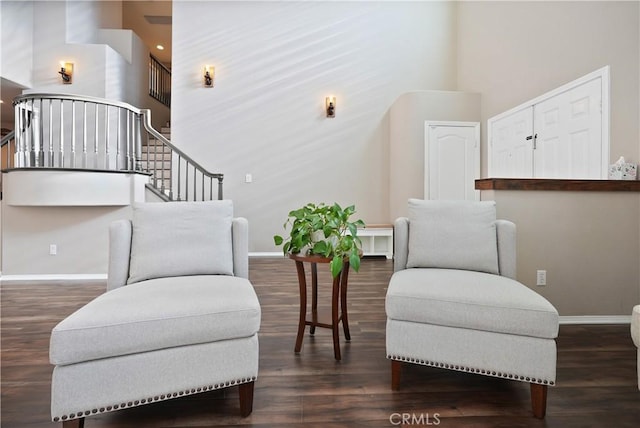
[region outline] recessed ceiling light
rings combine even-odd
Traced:
[[[164,46],[162,45],[158,45],[156,46],[158,50],[164,50]]]

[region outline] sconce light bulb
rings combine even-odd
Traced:
[[[335,116],[335,110],[336,106],[335,97],[331,96],[330,97],[326,97],[325,101],[326,111],[326,116],[330,118],[336,117]]]
[[[60,74],[63,83],[68,84],[72,83],[71,82],[72,75],[73,71],[73,65],[74,64],[70,63],[61,62],[60,65],[60,71],[58,71],[58,74]]]
[[[214,85],[214,80],[215,70],[213,66],[205,66],[204,69],[204,86],[207,87],[213,87]]]

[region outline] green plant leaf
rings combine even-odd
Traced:
[[[313,247],[311,252],[314,254],[323,255],[323,256],[327,256],[328,252],[328,246],[326,241],[320,241],[316,243],[315,243]]]
[[[343,254],[343,255],[348,253],[351,249],[353,246],[353,237],[349,235],[344,235],[340,240],[338,244],[337,250]]]
[[[355,251],[352,251],[349,257],[349,262],[351,267],[357,272],[359,271],[361,259],[360,258],[359,252],[356,248]]]
[[[330,263],[331,272],[333,277],[335,278],[339,275],[343,268],[343,258],[337,255],[336,256],[335,255]]]
[[[276,235],[272,238],[274,238],[275,245],[282,245],[283,241],[284,241],[282,237],[283,236]]]

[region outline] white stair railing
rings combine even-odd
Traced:
[[[151,112],[147,109],[139,109],[126,103],[86,96],[40,93],[20,95],[14,99],[15,118],[14,143],[12,149],[2,150],[2,169],[9,171],[13,169],[41,168],[134,172],[149,173],[151,177],[149,189],[165,200],[209,200],[223,198],[223,173],[211,173],[175,146],[151,125]]]

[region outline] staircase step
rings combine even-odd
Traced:
[[[151,184],[153,185],[160,190],[161,189],[164,181],[164,187],[167,192],[169,191],[171,184],[171,180],[165,178],[164,180],[158,179],[151,179]]]
[[[171,172],[171,162],[149,162],[142,160],[141,165],[142,169],[151,172],[156,172],[156,175],[160,176],[162,173],[166,178]]]
[[[154,139],[151,139],[147,142],[143,142],[142,145],[143,148],[149,147],[150,148],[155,148],[158,150],[164,149],[166,151],[171,151],[171,148],[158,140]]]
[[[161,161],[170,161],[172,157],[171,153],[163,152],[165,153],[159,152],[155,152],[151,151],[147,153],[148,152],[144,151],[141,154],[140,159],[145,161],[148,160],[151,162],[156,161],[160,162]]]

